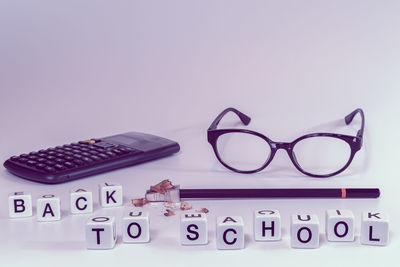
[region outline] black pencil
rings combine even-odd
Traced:
[[[215,199],[222,198],[378,198],[380,195],[380,190],[377,188],[307,188],[279,189],[275,189],[270,189],[180,189],[180,198],[187,198],[191,199],[196,198],[211,198]]]
[[[177,202],[183,199],[241,199],[282,198],[363,198],[378,198],[380,195],[380,190],[377,188],[280,188],[258,189],[182,189],[178,185],[164,194],[148,191],[145,198],[149,201],[170,201]]]

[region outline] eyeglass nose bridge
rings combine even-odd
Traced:
[[[283,149],[287,151],[291,151],[293,147],[292,143],[282,142],[272,142],[271,145],[272,148],[276,150]]]

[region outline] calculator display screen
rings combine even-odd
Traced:
[[[129,145],[135,142],[135,140],[131,138],[123,136],[124,135],[116,135],[118,136],[113,136],[112,140],[121,144],[129,146],[127,145]]]

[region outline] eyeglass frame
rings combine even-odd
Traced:
[[[361,127],[358,131],[356,136],[344,135],[344,134],[320,132],[318,133],[312,133],[301,136],[291,142],[275,142],[264,135],[258,132],[246,129],[229,128],[227,129],[217,129],[217,127],[222,118],[229,112],[235,113],[239,118],[243,124],[247,126],[252,121],[250,117],[234,108],[230,107],[222,111],[211,124],[207,131],[207,138],[212,147],[217,158],[222,165],[235,172],[249,174],[258,172],[266,168],[270,163],[279,149],[284,149],[287,153],[290,159],[297,170],[306,175],[317,178],[325,178],[334,176],[344,171],[351,163],[355,155],[362,148],[365,122],[365,118],[363,110],[359,108],[356,109],[344,118],[346,125],[349,125],[357,114],[360,114],[361,118]],[[349,159],[345,165],[339,170],[329,174],[313,174],[302,169],[296,158],[293,149],[298,142],[305,139],[320,136],[337,138],[346,142],[350,147],[351,151]],[[254,170],[241,170],[231,167],[222,160],[217,149],[217,141],[220,136],[229,133],[242,133],[255,135],[265,140],[269,144],[271,151],[269,157],[262,166]]]

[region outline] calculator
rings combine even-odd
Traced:
[[[4,162],[4,167],[11,173],[22,178],[40,183],[51,184],[58,184],[109,171],[138,164],[174,154],[180,150],[180,146],[177,142],[164,138],[148,134],[135,132],[127,132],[129,133],[120,134],[102,138],[95,138],[45,149],[16,156],[10,158]]]

